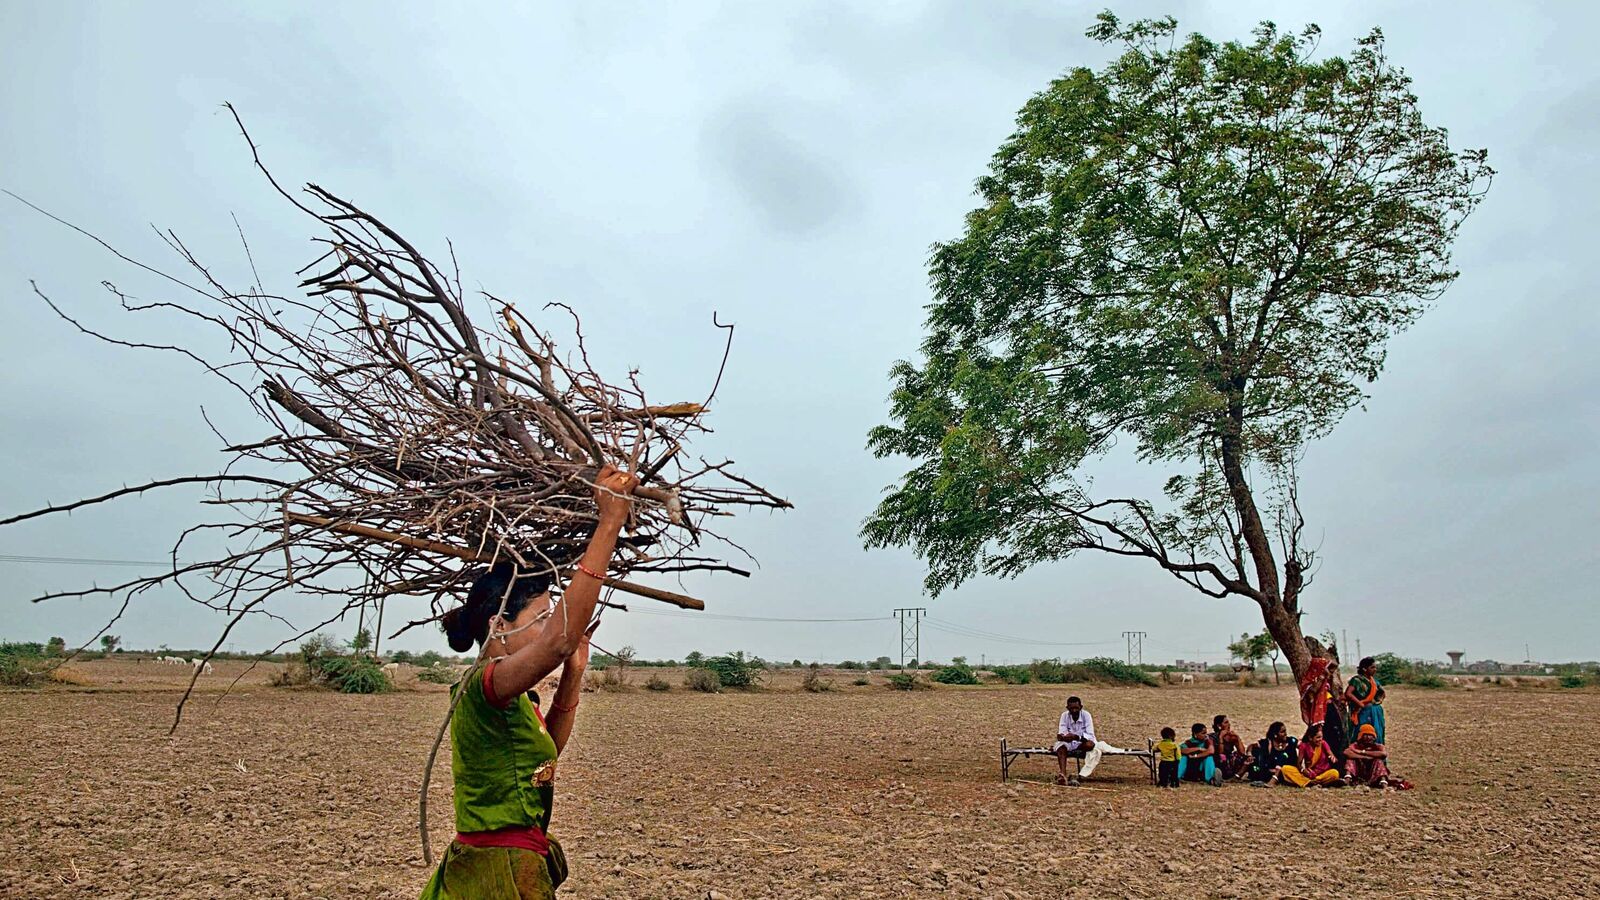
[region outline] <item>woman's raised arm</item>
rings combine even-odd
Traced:
[[[620,530],[625,523],[631,506],[631,494],[639,482],[634,475],[607,466],[601,470],[596,480],[596,496],[599,520],[585,552],[569,581],[559,606],[545,622],[533,641],[497,663],[493,671],[493,694],[502,697],[513,697],[530,689],[578,650],[590,623]],[[495,628],[505,624],[491,619],[491,639]]]

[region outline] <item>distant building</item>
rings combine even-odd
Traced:
[[[1502,664],[1494,660],[1483,660],[1471,663],[1464,666],[1469,673],[1476,674],[1499,674],[1503,669]]]
[[[1199,673],[1203,673],[1207,671],[1207,663],[1199,661],[1188,661],[1181,659],[1177,659],[1175,667],[1178,671]]]
[[[1450,668],[1455,669],[1459,669],[1462,664],[1462,659],[1464,656],[1464,651],[1447,651],[1447,655],[1450,659]]]

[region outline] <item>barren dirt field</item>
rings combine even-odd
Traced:
[[[1163,724],[1180,728],[1223,711],[1252,739],[1272,720],[1296,721],[1292,690],[1205,684],[1149,688],[1031,686],[954,688],[908,693],[848,685],[855,673],[839,673],[835,693],[802,694],[788,677],[759,693],[711,695],[672,691],[585,694],[574,739],[563,758],[553,832],[567,847],[573,872],[561,895],[579,898],[903,897],[936,894],[989,897],[1252,896],[1600,896],[1600,752],[1600,692],[1551,689],[1393,689],[1387,705],[1394,769],[1419,783],[1415,792],[1257,790],[1239,786],[1158,791],[1133,760],[1108,760],[1084,788],[1055,787],[1049,760],[1018,761],[1010,787],[998,783],[997,739],[1030,746],[1048,740],[1067,694],[1081,693],[1109,742],[1139,746]],[[221,698],[242,663],[219,663],[173,738],[166,737],[183,670],[117,660],[78,665],[91,687],[0,694],[0,897],[207,898],[415,897],[426,879],[416,832],[417,789],[425,756],[447,703],[445,689],[425,684],[374,698],[271,689],[261,667]],[[432,830],[439,851],[451,832],[447,752],[434,780]]]

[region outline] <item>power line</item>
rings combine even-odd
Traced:
[[[700,620],[709,619],[731,621],[793,623],[851,623],[881,621],[888,621],[893,617],[831,618],[762,617],[698,612],[680,612],[632,609],[632,613],[665,617],[688,618]]]
[[[0,562],[57,564],[76,565],[135,566],[139,567],[166,566],[171,565],[170,561],[153,561],[110,559],[0,554]]]
[[[1005,643],[1010,643],[1034,646],[1067,646],[1078,647],[1110,645],[1117,641],[1089,641],[1077,642],[1041,641],[974,628],[939,619],[928,617],[926,621],[930,627],[960,636]]]

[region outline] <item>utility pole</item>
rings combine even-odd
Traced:
[[[907,658],[907,651],[911,652],[909,658],[921,662],[920,647],[920,620],[926,612],[926,608],[898,608],[894,610],[894,617],[900,620],[901,634],[901,671],[904,672]]]
[[[382,636],[382,624],[386,598],[381,598],[377,600],[378,609],[377,614],[377,623],[373,635],[371,651],[373,658],[378,658]]]
[[[1132,666],[1137,652],[1138,664],[1142,665],[1142,642],[1147,633],[1142,631],[1124,631],[1122,634],[1127,642],[1127,663]]]

